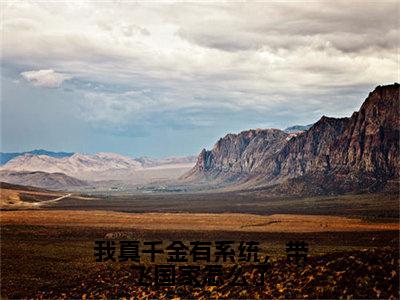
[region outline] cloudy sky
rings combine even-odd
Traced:
[[[347,116],[356,110],[375,86],[399,81],[399,40],[400,1],[315,1],[207,2],[175,3],[171,2],[109,1],[86,2],[66,1],[2,1],[1,110],[1,151],[19,151],[37,148],[90,153],[102,151],[116,152],[133,156],[163,156],[197,154],[203,147],[210,148],[218,138],[229,132],[237,132],[251,128],[283,128],[296,124],[308,124],[316,121],[322,116]]]

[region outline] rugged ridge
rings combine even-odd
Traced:
[[[69,152],[57,152],[49,151],[42,149],[37,149],[35,150],[23,152],[14,152],[12,153],[0,152],[0,165],[2,165],[15,158],[19,156],[22,156],[26,154],[37,155],[44,155],[56,158],[70,157],[75,153]]]
[[[15,171],[27,171],[31,172],[36,171],[40,171],[50,173],[63,173],[69,176],[75,177],[82,180],[112,180],[125,179],[131,177],[132,173],[142,171],[148,169],[178,169],[180,168],[189,169],[194,165],[195,157],[172,157],[160,159],[154,159],[145,157],[136,159],[114,153],[97,153],[92,155],[77,153],[67,157],[53,157],[46,155],[36,155],[28,153],[13,158],[4,165],[0,167],[0,170]]]
[[[193,182],[200,179],[207,181],[211,184],[228,184],[238,188],[252,188],[274,186],[275,190],[286,193],[293,193],[303,192],[308,187],[313,193],[338,192],[343,192],[368,188],[374,186],[382,187],[389,181],[399,179],[399,130],[400,126],[399,109],[399,84],[380,86],[370,93],[358,112],[353,113],[350,118],[331,118],[324,116],[306,131],[294,136],[290,136],[282,131],[274,129],[244,131],[237,135],[228,135],[218,141],[211,151],[204,150],[200,153],[196,166],[183,178]]]
[[[69,176],[87,180],[93,176],[102,172],[109,172],[113,170],[137,169],[141,167],[140,163],[130,158],[113,153],[98,153],[94,155],[88,155],[76,153],[71,156],[60,158],[51,157],[46,155],[38,155],[26,154],[15,158],[6,163],[1,169],[11,171],[40,171],[50,173],[63,173]]]
[[[196,164],[192,170],[182,177],[189,180],[198,179],[214,180],[214,182],[234,182],[240,179],[244,179],[255,170],[259,167],[264,158],[274,154],[282,148],[289,136],[290,135],[278,129],[258,129],[245,131],[238,134],[229,134],[219,140],[215,145],[211,151],[203,149],[199,156]]]

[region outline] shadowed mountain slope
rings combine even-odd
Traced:
[[[308,130],[298,134],[288,134],[277,129],[249,130],[236,135],[230,134],[219,140],[211,151],[202,150],[194,168],[182,177],[187,182],[207,182],[212,185],[228,185],[232,188],[271,188],[282,193],[318,193],[354,191],[373,187],[381,189],[386,183],[399,178],[399,130],[400,126],[399,109],[399,84],[392,85],[380,86],[370,93],[358,112],[347,118],[331,118],[324,116]]]

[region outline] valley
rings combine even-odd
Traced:
[[[7,155],[12,158],[0,169],[1,191],[0,203],[2,248],[2,295],[11,298],[114,298],[128,295],[140,298],[176,298],[183,297],[207,299],[222,296],[238,298],[284,298],[290,296],[309,298],[336,298],[346,295],[352,298],[392,298],[399,293],[398,279],[399,257],[399,145],[398,97],[399,85],[377,86],[358,111],[348,118],[329,118],[324,116],[313,125],[292,127],[287,130],[271,129],[256,129],[228,135],[218,140],[212,150],[203,150],[198,157],[175,157],[163,159],[132,158],[113,153],[98,153],[94,154],[39,152]],[[117,262],[95,263],[92,244],[97,240],[108,242],[161,240],[164,244],[176,241],[259,241],[265,257],[271,257],[265,286],[261,289],[253,286],[246,289],[224,285],[199,288],[180,286],[161,288],[156,286],[138,287],[132,280],[131,265]],[[291,241],[306,241],[310,248],[309,259],[301,272],[286,260],[285,246]],[[225,261],[221,268],[228,270],[235,266]],[[152,263],[146,259],[142,265],[152,268]],[[255,274],[245,273],[249,278]]]
[[[179,286],[168,288],[139,288],[135,286],[130,268],[133,264],[116,262],[96,263],[93,256],[93,244],[95,240],[135,240],[139,241],[162,240],[165,244],[178,239],[186,243],[193,240],[206,241],[226,240],[245,241],[259,241],[263,255],[270,256],[270,267],[266,275],[268,279],[263,290],[252,288],[229,288],[233,294],[238,296],[245,291],[249,293],[278,296],[286,292],[277,285],[286,282],[296,286],[297,293],[332,297],[345,292],[355,296],[374,293],[374,284],[370,283],[359,289],[349,278],[361,279],[366,273],[356,267],[361,263],[375,277],[379,285],[385,287],[381,294],[389,296],[398,292],[396,285],[397,275],[389,279],[379,272],[383,266],[388,273],[398,269],[399,209],[397,196],[389,194],[367,194],[306,198],[264,198],[257,194],[220,193],[174,194],[99,195],[83,195],[75,194],[52,202],[46,199],[60,195],[37,191],[29,194],[45,205],[39,205],[34,209],[24,206],[1,210],[2,266],[2,294],[10,298],[33,297],[51,298],[56,297],[76,298],[83,297],[116,297],[127,293],[138,295],[185,295],[189,297],[195,292],[208,298],[207,289],[193,289]],[[300,275],[286,264],[285,243],[299,240],[309,243],[309,263]],[[308,283],[310,275],[328,277],[342,274],[332,286],[336,289],[320,291]],[[228,291],[223,287],[215,287],[215,291],[223,294]],[[144,261],[144,265],[153,266],[150,262]],[[18,193],[28,194],[19,188]],[[230,264],[224,264],[224,268],[230,268]],[[116,283],[121,287],[115,289]]]

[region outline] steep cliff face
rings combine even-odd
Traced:
[[[331,150],[333,142],[337,140],[343,133],[348,122],[347,118],[341,119],[329,118],[324,116],[307,131],[289,140],[277,154],[264,161],[257,170],[257,176],[267,182],[272,183],[280,182],[286,179],[301,176],[309,172],[315,172],[329,170],[332,168],[331,159]]]
[[[389,86],[379,87],[372,92],[362,106],[358,113],[353,114],[350,123],[340,141],[338,150],[342,150],[341,154],[338,158],[344,157],[345,161],[345,167],[341,168],[345,171],[356,171],[360,170],[364,172],[391,177],[399,175],[399,144],[400,122],[399,111],[400,107],[399,84]]]
[[[252,130],[244,131],[238,134],[229,134],[219,140],[215,145],[211,151],[203,149],[199,156],[195,167],[183,178],[190,179],[204,179],[213,180],[216,182],[220,182],[224,181],[228,182],[246,178],[250,174],[259,167],[264,158],[275,154],[284,146],[289,135],[279,129]]]
[[[380,177],[392,177],[399,174],[398,162],[399,148],[399,85],[393,85],[382,87],[377,87],[369,96],[362,106],[359,112],[355,112],[350,118],[339,119],[323,117],[305,133],[288,142],[275,159],[275,172],[268,176],[281,178],[301,176],[311,172],[330,172],[335,171],[339,175],[345,175],[349,173]]]
[[[286,191],[301,186],[300,190],[312,185],[321,186],[321,190],[328,189],[346,191],[366,188],[377,183],[383,184],[390,179],[399,179],[399,145],[400,123],[399,111],[400,107],[399,84],[380,86],[371,92],[359,111],[354,113],[350,118],[329,118],[324,116],[308,130],[292,138],[282,131],[273,129],[256,131],[252,130],[243,132],[237,135],[228,135],[217,143],[211,151],[203,150],[194,169],[185,176],[189,179],[206,178],[212,183],[217,182],[234,183],[240,188],[248,188],[281,184],[280,190],[286,185]]]

